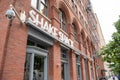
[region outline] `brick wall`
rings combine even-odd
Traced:
[[[9,10],[9,5],[11,4],[15,5],[16,10],[19,12],[19,10],[25,10],[27,11],[28,6],[26,5],[25,7],[26,2],[20,1],[15,2],[12,0],[1,0],[0,3],[0,8],[1,6],[0,12],[1,10],[0,16],[1,20],[0,18],[0,45],[1,45],[0,52],[0,71],[1,73],[0,78],[1,78],[0,80],[23,80],[24,72],[24,67],[26,51],[27,34],[28,30],[26,25],[25,27],[25,24],[20,24],[20,22],[17,17],[11,22],[5,17],[5,12],[6,12],[8,8]],[[11,23],[11,26],[8,25]]]

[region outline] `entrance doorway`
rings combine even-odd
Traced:
[[[27,52],[26,56],[25,69],[24,74],[25,72],[24,79],[25,80],[47,80],[47,51],[42,49],[35,46],[30,46],[28,47],[27,48]]]

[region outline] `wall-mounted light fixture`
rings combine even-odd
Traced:
[[[15,17],[16,15],[17,17],[20,21],[22,23],[24,23],[26,20],[25,10],[24,12],[20,12],[20,16],[18,13],[13,6],[14,5],[10,5],[10,9],[7,10],[5,16],[6,14],[6,16],[9,20],[13,20]]]

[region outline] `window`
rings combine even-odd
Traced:
[[[61,9],[60,11],[60,17],[59,15],[60,19],[60,28],[64,31],[66,32],[66,18],[64,13]]]
[[[62,48],[61,51],[61,79],[64,80],[70,80],[70,74],[69,70],[68,57],[68,51],[67,50]]]
[[[48,48],[44,45],[39,44],[41,43],[35,42],[35,40],[28,40],[27,43],[27,45],[31,46],[35,46],[42,49],[48,50]]]
[[[81,39],[82,37],[81,42],[83,47],[85,47],[85,42],[84,44],[85,40],[84,42],[84,36],[82,31],[81,33]]]
[[[81,70],[80,61],[80,56],[78,55],[76,55],[76,64],[77,76],[77,80],[82,80]]]
[[[78,41],[77,34],[77,30],[75,25],[73,23],[72,26],[74,38],[77,42]]]
[[[47,16],[48,16],[48,0],[32,0],[31,3],[32,7],[36,8],[38,10],[43,14]]]

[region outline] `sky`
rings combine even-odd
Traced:
[[[96,13],[101,27],[106,44],[107,43],[113,38],[111,37],[113,32],[117,31],[116,30],[113,24],[118,20],[120,13],[120,0],[90,0],[94,11]]]

